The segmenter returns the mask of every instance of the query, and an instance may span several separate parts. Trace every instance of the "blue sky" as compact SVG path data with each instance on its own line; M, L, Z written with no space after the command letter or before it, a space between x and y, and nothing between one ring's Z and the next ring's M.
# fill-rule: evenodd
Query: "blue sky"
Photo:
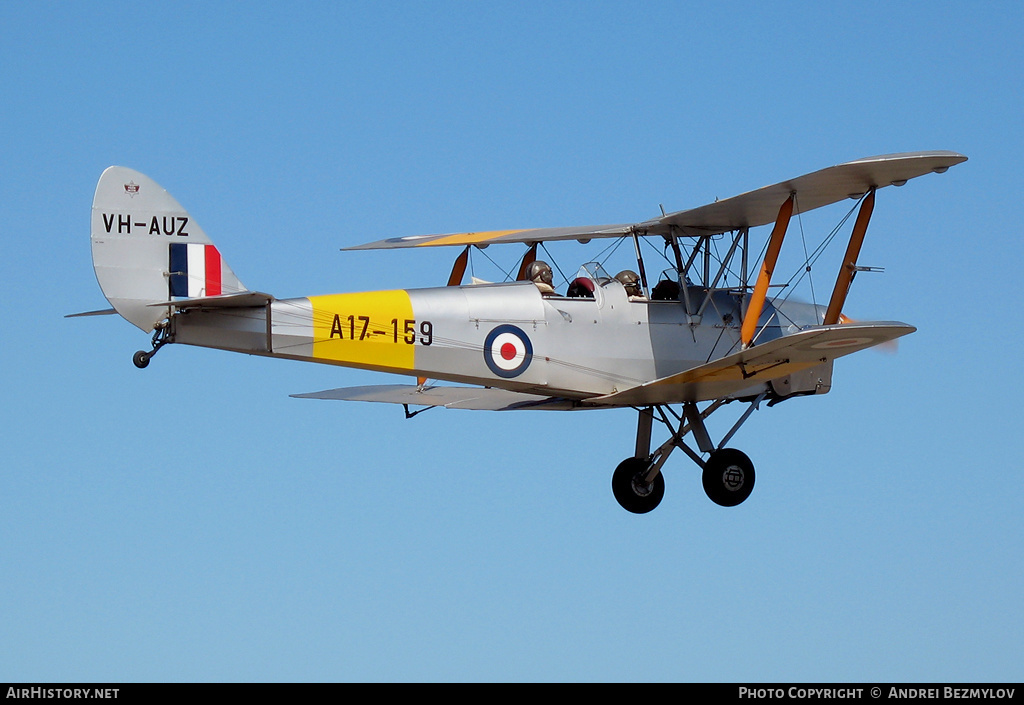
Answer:
M1014 352L1024 342L1015 314L1022 250L1019 229L1024 11L1019 3L287 3L8 3L0 4L0 200L4 243L0 506L0 681L492 681L1020 681L1024 630L1019 376ZM704 496L696 468L678 453L666 465L667 498L652 515L621 511L610 493L611 470L633 450L633 412L496 414L435 410L407 422L397 407L293 400L290 394L399 378L173 345L140 372L130 359L149 339L120 318L64 319L64 314L107 307L90 268L89 207L100 171L116 163L148 173L186 205L247 285L281 297L444 284L455 252L340 252L339 248L394 235L632 221L699 205L853 158L928 148L960 151L970 162L880 193L861 261L887 271L857 278L846 310L857 318L906 320L919 328L893 356L871 350L837 362L832 393L758 411L733 441L758 465L757 489L740 508L720 509ZM815 242L843 215L833 210L801 223ZM833 268L814 269L818 297L830 290ZM570 268L587 257L575 243L557 255Z

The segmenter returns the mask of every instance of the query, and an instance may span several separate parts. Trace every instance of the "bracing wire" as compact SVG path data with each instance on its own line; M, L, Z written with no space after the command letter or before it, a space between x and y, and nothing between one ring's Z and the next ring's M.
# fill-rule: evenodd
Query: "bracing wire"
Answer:
M800 231L803 250L805 257L804 265L808 280L811 293L812 305L817 306L816 297L811 269L812 271L812 264L807 249L807 244L806 237L802 221L802 212L798 209L799 203L798 196L793 196L796 201L795 206L797 206L797 218Z

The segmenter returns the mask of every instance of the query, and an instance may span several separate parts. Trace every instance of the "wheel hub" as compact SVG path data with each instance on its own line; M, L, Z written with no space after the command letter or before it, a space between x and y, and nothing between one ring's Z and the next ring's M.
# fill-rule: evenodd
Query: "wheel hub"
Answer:
M745 480L743 469L735 465L731 465L724 470L723 475L723 486L730 491L737 491L743 488Z
M631 485L634 493L640 497L646 497L651 494L654 488L653 483L646 482L645 477L646 473L637 473L632 479Z

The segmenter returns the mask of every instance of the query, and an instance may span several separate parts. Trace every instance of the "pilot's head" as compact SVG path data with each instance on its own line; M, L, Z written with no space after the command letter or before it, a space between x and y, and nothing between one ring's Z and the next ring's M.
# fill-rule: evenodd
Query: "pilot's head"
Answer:
M641 292L639 282L639 276L631 270L623 270L616 275L615 279L621 283L629 296L641 296Z
M551 286L553 281L552 269L545 261L537 260L527 266L526 275L529 280L535 283L543 283Z

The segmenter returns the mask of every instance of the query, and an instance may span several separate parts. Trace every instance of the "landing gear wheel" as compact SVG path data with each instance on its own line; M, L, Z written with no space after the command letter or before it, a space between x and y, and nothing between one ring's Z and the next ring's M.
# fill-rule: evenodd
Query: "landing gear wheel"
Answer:
M136 367L140 369L143 369L147 367L151 358L151 354L140 350L133 354L133 362Z
M752 492L755 481L755 473L753 464L747 456L739 450L726 448L714 451L708 459L702 477L704 490L710 499L718 505L730 507L742 503Z
M637 514L648 513L658 506L664 496L665 486L663 475L659 472L651 483L647 483L644 478L650 466L650 461L646 459L633 457L625 460L619 464L613 474L612 483L613 494L621 506L628 511Z

